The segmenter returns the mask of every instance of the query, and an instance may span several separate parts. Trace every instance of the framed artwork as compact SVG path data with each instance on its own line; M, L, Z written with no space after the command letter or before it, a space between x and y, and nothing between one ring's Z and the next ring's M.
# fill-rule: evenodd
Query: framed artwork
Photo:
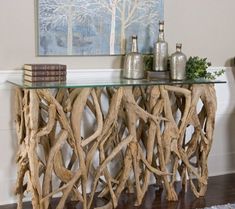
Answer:
M158 24L159 20L163 20L163 0L37 0L38 36L38 55L44 56L53 55L51 56L78 55L120 55L130 51L130 41L132 35L137 35L138 39L139 51L146 54L151 53L158 33Z

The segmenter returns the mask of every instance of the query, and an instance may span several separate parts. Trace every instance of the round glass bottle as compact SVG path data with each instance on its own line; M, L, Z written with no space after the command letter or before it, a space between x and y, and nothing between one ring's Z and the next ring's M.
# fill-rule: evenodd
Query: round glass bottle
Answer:
M168 56L168 43L165 41L164 36L164 21L159 21L159 30L158 39L156 43L155 42L154 51L153 69L155 71L165 71L169 68L167 68Z
M182 44L178 43L176 45L176 52L171 55L170 66L170 71L171 79L174 80L182 80L186 79L186 65L187 59L186 55L182 53L181 48L182 50Z
M124 78L133 79L140 79L144 78L144 66L143 57L138 51L138 46L137 37L138 36L134 35L132 37L132 48L131 52L126 55L125 58L124 66L123 75Z

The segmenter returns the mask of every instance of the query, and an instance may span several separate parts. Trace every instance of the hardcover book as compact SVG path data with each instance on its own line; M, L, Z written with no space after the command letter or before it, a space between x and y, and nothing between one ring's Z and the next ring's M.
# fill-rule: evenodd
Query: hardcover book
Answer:
M62 81L66 81L66 76L32 76L24 75L24 81L33 82L51 82Z
M62 70L66 70L67 68L67 66L62 64L24 64L23 68L26 70L32 70L30 71L35 70L60 70L58 71Z
M24 70L24 75L36 77L39 76L66 76L66 70Z

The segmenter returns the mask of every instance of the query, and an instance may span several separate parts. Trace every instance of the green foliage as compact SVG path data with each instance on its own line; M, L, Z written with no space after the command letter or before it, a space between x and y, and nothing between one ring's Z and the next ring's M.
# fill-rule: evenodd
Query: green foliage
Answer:
M193 57L190 57L187 62L186 65L186 73L187 79L195 79L199 78L212 79L212 80L221 75L224 73L224 70L220 70L212 73L207 71L207 68L211 66L211 63L209 62L207 62L207 58L200 58L197 56Z
M149 55L143 55L144 64L146 72L147 71L152 71L153 69L153 55L151 54L147 54Z

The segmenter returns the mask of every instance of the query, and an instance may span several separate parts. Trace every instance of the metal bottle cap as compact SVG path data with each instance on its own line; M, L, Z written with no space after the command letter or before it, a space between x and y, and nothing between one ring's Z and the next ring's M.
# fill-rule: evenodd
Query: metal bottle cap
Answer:
M176 43L176 48L182 48L182 43Z
M137 39L137 35L132 35L132 47L131 51L134 52L138 52L138 48Z
M182 47L182 44L181 43L177 43L176 45L176 49L177 51L181 51Z
M132 39L137 39L137 35L132 35Z
M164 30L164 21L159 21L159 32L163 32Z

